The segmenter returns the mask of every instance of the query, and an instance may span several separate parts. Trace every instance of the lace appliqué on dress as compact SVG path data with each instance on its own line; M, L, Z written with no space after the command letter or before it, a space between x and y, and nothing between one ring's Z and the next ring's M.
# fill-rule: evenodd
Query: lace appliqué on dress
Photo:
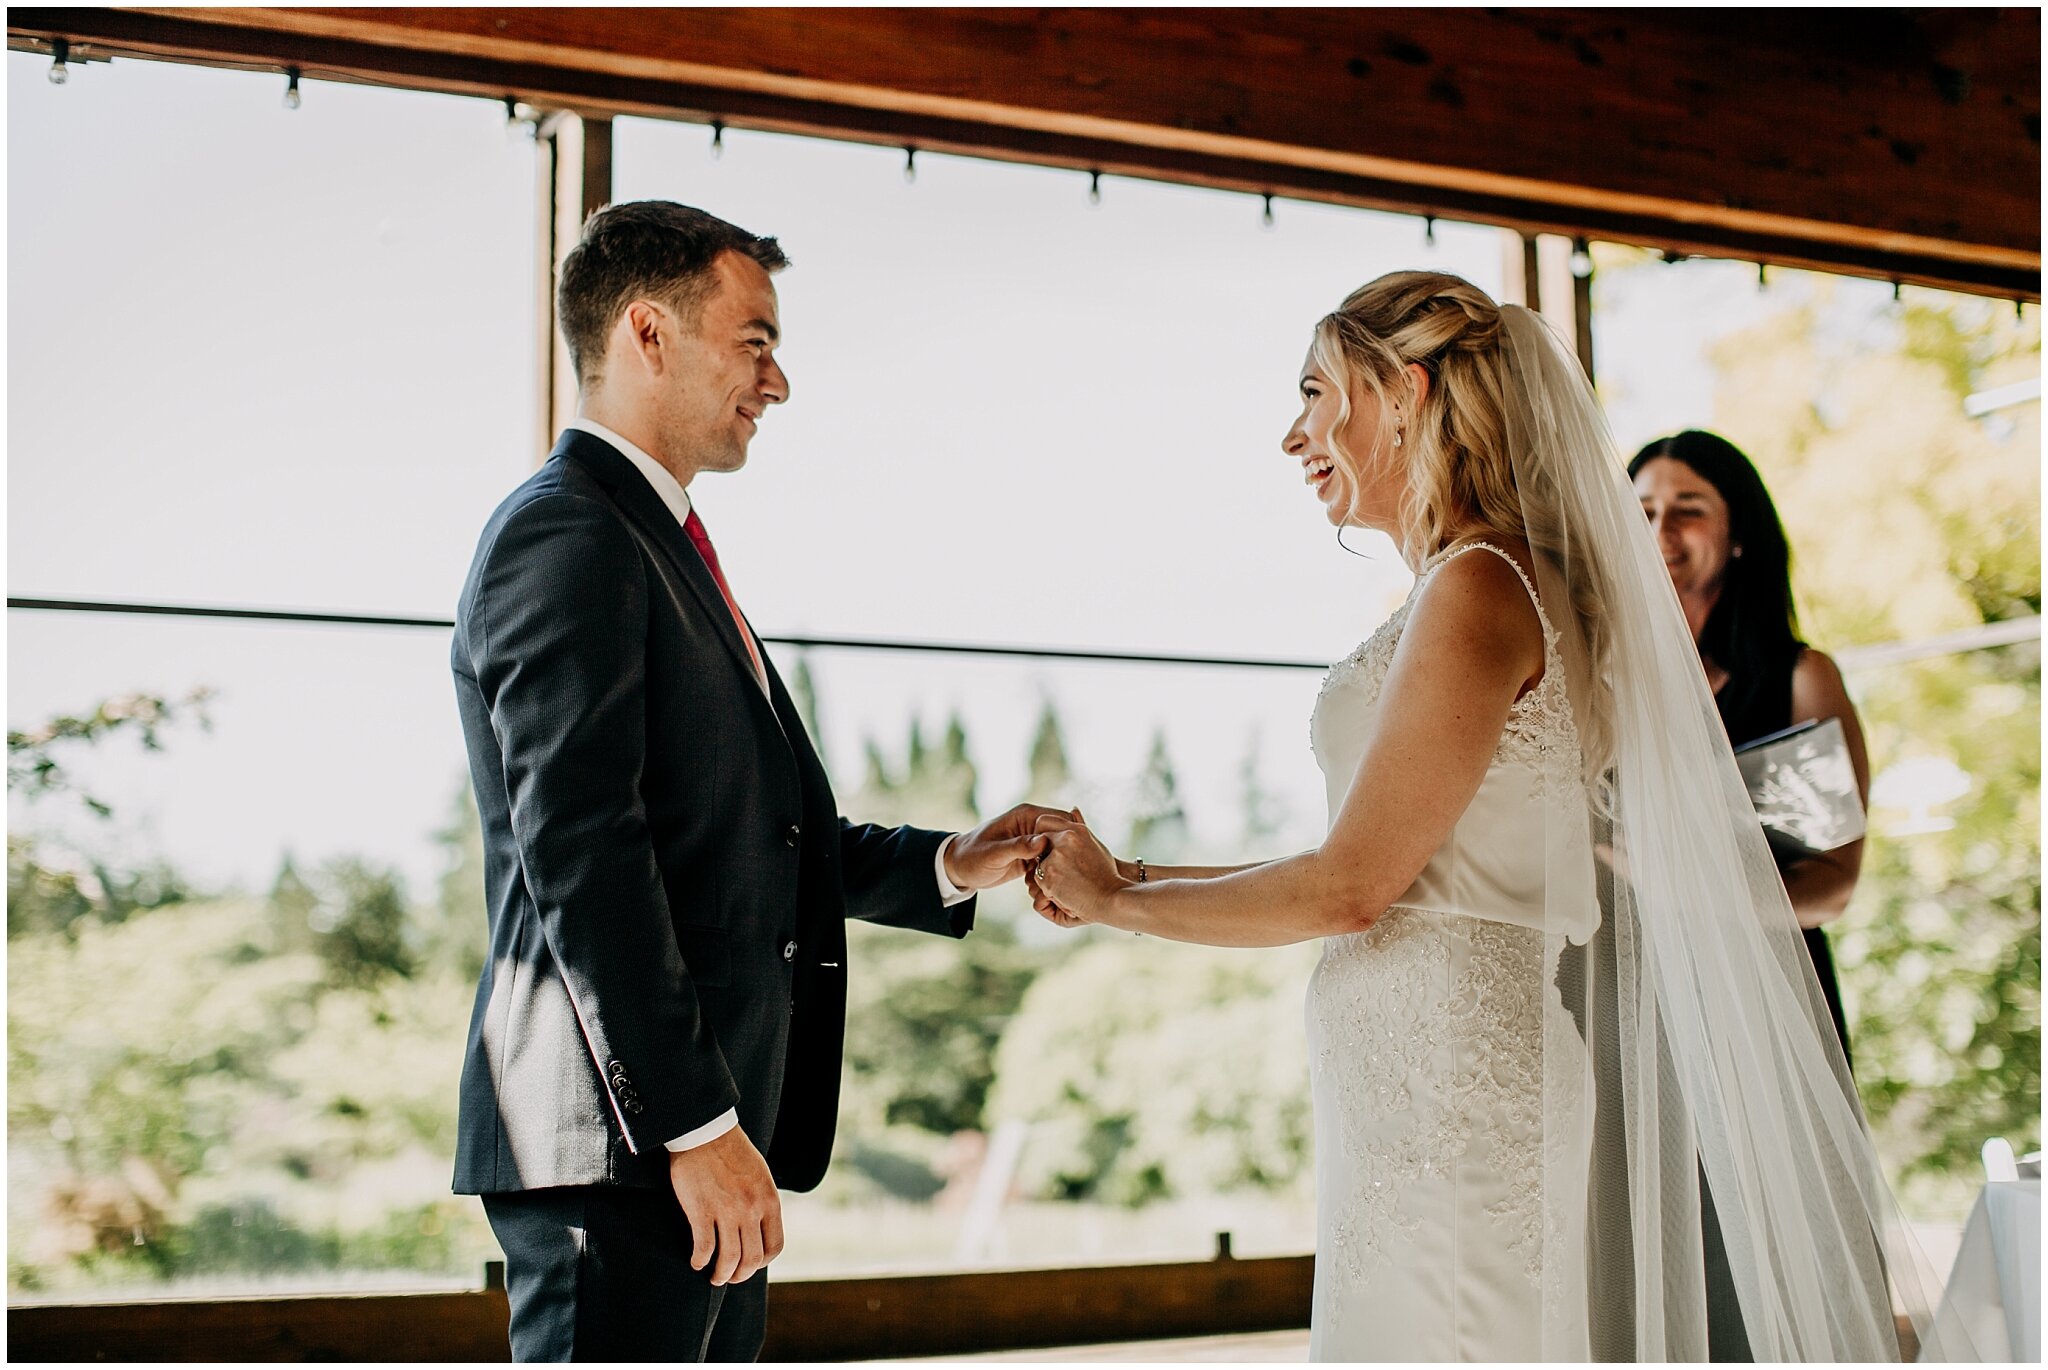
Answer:
M1544 638L1544 672L1536 687L1513 703L1493 762L1521 766L1537 773L1544 797L1566 795L1583 783L1579 740L1566 692L1562 660L1557 648L1559 638L1528 575L1505 551L1488 542L1471 542L1440 553L1425 564L1407 600L1348 656L1333 665L1326 674L1317 700L1341 688L1360 691L1359 707L1369 708L1376 704L1417 595L1434 571L1461 554L1482 549L1502 557L1523 582L1538 615ZM1312 745L1315 725L1313 713L1310 724Z
M1447 1180L1478 1137L1486 1141L1488 1167L1502 1179L1507 1196L1487 1209L1534 1282L1541 1266L1542 935L1535 930L1473 918L1396 907L1365 932L1329 939L1312 987L1312 1012L1323 1031L1311 1068L1332 1084L1354 1180L1352 1193L1324 1196L1337 1218L1332 1235L1340 1274L1360 1280L1385 1258L1392 1236L1415 1237L1420 1224L1403 1200L1416 1183Z
M1541 1282L1543 1255L1543 1072L1546 957L1543 934L1535 929L1472 917L1395 907L1366 932L1328 939L1311 988L1310 1014L1322 1033L1311 1067L1337 1104L1353 1185L1351 1192L1326 1196L1338 1275L1359 1281L1385 1261L1396 1239L1416 1236L1420 1221L1404 1202L1410 1190L1429 1181L1445 1181L1478 1139L1485 1140L1487 1168L1501 1178L1504 1196L1486 1209L1533 1283ZM1578 737L1567 698L1558 638L1526 573L1504 551L1487 543L1469 543L1440 554L1425 565L1407 601L1324 679L1315 717L1332 692L1357 692L1345 707L1368 710L1377 703L1415 599L1431 573L1453 557L1482 547L1509 562L1528 590L1544 633L1545 670L1536 687L1514 702L1491 764L1532 771L1540 795L1567 796L1583 784Z

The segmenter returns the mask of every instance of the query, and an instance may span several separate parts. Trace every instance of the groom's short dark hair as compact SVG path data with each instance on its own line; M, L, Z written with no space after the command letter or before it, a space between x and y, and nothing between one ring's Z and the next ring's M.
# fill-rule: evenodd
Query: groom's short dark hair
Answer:
M772 273L790 264L775 238L755 235L703 211L670 201L649 200L603 206L587 220L580 240L563 261L557 293L557 313L580 387L592 384L600 374L608 336L620 313L635 299L652 299L692 322L712 289L714 263L725 251L739 252Z

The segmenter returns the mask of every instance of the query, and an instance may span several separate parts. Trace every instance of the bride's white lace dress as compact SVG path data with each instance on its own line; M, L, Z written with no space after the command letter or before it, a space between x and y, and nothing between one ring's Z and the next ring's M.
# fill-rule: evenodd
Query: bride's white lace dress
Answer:
M1577 744L1552 627L1539 602L1546 642L1544 675L1515 705L1480 790L1455 829L1403 898L1366 932L1327 939L1307 997L1319 1215L1311 1353L1315 1360L1532 1360L1541 1358L1543 1072L1545 1015L1564 1013L1544 981L1545 804L1583 802ZM1388 670L1414 601L1437 569L1459 554L1508 554L1484 543L1453 548L1426 564L1408 601L1325 680L1310 731L1334 818L1366 747Z

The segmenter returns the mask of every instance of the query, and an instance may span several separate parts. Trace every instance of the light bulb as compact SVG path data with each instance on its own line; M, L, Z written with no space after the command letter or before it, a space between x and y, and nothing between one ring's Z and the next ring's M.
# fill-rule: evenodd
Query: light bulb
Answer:
M298 110L301 106L301 96L299 86L300 75L295 68L287 71L288 80L287 87L283 97L283 106L289 110Z
M60 59L53 62L48 72L48 79L51 84L60 85L67 83L69 74L68 67L64 61Z

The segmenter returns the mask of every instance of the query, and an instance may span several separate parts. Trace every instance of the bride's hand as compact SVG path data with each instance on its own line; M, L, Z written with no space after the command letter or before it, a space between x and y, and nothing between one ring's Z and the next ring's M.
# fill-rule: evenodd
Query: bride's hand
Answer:
M1047 838L1047 850L1032 872L1030 883L1036 910L1059 926L1072 927L1102 921L1110 896L1130 882L1121 876L1115 858L1088 827L1077 808L1070 817L1043 815L1038 819L1036 831Z

